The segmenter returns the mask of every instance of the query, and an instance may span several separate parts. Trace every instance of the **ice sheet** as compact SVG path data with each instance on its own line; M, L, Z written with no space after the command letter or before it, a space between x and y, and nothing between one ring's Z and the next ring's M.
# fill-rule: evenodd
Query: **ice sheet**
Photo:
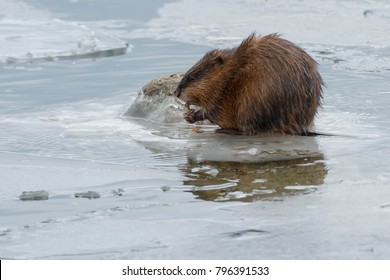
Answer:
M296 0L256 1L252 0L236 1L217 0L213 1L183 0L166 4L158 10L158 17L149 21L146 27L131 32L129 38L137 38L144 37L161 39L165 38L198 44L204 44L214 47L231 47L253 32L260 34L279 33L286 38L302 45L317 56L335 61L337 67L345 70L372 71L390 70L390 24L388 18L390 11L390 6L388 2L379 0L369 1L346 1L328 0L319 2L306 0L300 1ZM378 51L383 54L378 58Z
M74 59L80 57L93 57L122 54L128 50L128 43L99 29L92 29L83 24L72 21L61 20L55 17L48 11L17 0L1 0L0 5L0 61L10 63L14 63L18 61L31 61L35 59L47 59L49 60L58 58L65 59Z

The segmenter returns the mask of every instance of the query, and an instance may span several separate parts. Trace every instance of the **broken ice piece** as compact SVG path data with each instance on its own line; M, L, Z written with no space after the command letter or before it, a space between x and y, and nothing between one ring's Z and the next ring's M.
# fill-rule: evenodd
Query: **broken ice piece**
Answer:
M48 191L40 190L38 191L23 191L21 195L19 197L20 200L47 200L49 195Z
M122 188L118 188L118 190L113 190L110 192L114 195L118 196L122 196L122 195L124 191Z
M87 191L89 192L84 192L76 193L73 195L77 198L80 198L78 197L92 199L100 198L100 194L94 191Z

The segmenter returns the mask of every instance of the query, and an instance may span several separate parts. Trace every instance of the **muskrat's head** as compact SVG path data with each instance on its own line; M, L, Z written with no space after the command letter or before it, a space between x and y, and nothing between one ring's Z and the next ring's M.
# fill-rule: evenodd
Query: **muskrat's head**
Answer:
M213 96L219 92L221 87L221 82L220 77L224 67L227 51L223 50L213 50L209 52L190 69L186 73L178 85L177 89L175 90L174 95L188 104L191 104L203 107L207 107L208 104L213 101Z

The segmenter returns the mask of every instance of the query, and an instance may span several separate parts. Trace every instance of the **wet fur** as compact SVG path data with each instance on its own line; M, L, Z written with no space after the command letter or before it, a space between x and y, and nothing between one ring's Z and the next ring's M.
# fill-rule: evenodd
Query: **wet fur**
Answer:
M189 122L193 122L206 119L222 127L218 132L251 135L261 132L267 132L297 135L308 135L318 108L321 104L323 81L317 69L317 63L304 50L276 34L272 34L262 37L252 34L237 47L230 49L218 49L210 51L187 72L176 89L175 95L184 101L200 106L200 110L193 113L186 113L184 117Z

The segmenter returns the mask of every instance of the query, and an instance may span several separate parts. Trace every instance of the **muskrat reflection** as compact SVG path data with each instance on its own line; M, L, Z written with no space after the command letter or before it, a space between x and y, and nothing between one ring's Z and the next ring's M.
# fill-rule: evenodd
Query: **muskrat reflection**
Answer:
M289 160L259 163L221 162L205 161L198 163L190 159L184 170L188 180L184 181L185 185L193 186L191 192L197 197L204 200L215 201L238 201L249 202L264 199L277 200L282 199L287 196L305 194L315 191L319 185L322 185L327 174L327 169L322 156Z

